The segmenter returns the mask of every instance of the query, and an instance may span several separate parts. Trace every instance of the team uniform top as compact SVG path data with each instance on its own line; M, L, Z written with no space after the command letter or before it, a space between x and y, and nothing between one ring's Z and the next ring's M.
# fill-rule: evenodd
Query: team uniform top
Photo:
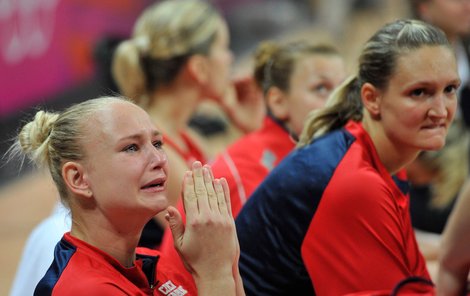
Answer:
M237 215L243 205L255 189L272 169L293 149L295 144L287 131L276 121L270 117L264 119L263 126L258 131L248 134L233 144L210 165L215 178L225 177L229 185L232 210L234 217ZM195 285L192 278L191 274L187 272L178 254L173 246L173 240L171 232L166 232L160 249L167 260L176 268ZM177 208L182 213L184 219L184 209L181 201L179 201Z
M158 251L138 247L134 266L127 268L123 266L114 258L89 244L66 233L56 247L54 253L54 261L36 288L34 294L35 296L52 295L169 295L173 296L190 295L197 295L196 291L189 289L190 285L161 258Z
M429 279L424 260L418 249L409 217L409 203L407 193L407 182L390 176L378 156L372 141L360 123L350 121L343 129L337 130L317 139L308 146L295 150L284 159L259 186L237 217L236 224L241 249L240 270L247 295L329 295L341 295L358 291L391 289L402 279L412 276L418 276Z
M233 215L235 217L256 188L268 174L295 146L294 142L287 131L283 126L268 115L264 120L262 128L255 132L248 134L233 144L212 163L211 167L215 178L225 177L229 186L232 210Z

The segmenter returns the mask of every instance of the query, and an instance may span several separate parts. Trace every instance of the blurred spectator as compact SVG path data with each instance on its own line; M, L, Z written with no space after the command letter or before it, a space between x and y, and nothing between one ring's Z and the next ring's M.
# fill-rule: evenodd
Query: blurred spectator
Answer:
M229 34L227 25L221 14L206 2L195 0L159 1L145 10L135 24L132 37L120 44L114 55L113 64L113 76L122 94L132 99L144 108L164 135L165 148L172 164L167 187L170 206L176 204L180 194L182 178L189 165L195 160L207 163L207 154L197 137L188 127L188 122L203 100L210 99L222 106L234 124L243 131L251 131L261 124L263 113L262 99L257 96L238 97L238 91L243 85L252 83L248 80L232 82L230 74L233 57L229 47ZM141 245L155 247L159 245L165 222L162 214L148 223L143 233Z
M449 130L444 148L438 151L422 151L416 160L407 167L408 178L411 183L410 196L410 207L413 226L421 230L440 234L443 230L456 198L464 182L468 175L469 170L468 165L469 135L462 122L457 119L451 126Z

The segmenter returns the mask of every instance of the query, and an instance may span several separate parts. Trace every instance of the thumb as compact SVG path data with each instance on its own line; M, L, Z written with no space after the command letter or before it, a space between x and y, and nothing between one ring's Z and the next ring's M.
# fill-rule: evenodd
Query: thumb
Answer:
M174 244L179 246L181 241L182 241L184 233L184 226L181 215L177 209L171 206L170 205L167 209L167 213L165 216L166 220L168 221L169 227L172 233Z

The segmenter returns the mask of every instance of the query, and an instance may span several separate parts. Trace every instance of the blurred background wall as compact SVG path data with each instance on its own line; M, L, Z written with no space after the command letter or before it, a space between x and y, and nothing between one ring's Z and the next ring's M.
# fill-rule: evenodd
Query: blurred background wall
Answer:
M0 0L0 128L1 153L10 144L6 141L14 135L21 121L38 106L43 106L60 108L78 100L83 100L108 91L109 83L104 80L98 81L100 73L101 61L106 62L104 50L115 40L128 36L136 18L143 8L149 4L149 0ZM17 176L17 170L10 166L2 166L0 176L0 186Z

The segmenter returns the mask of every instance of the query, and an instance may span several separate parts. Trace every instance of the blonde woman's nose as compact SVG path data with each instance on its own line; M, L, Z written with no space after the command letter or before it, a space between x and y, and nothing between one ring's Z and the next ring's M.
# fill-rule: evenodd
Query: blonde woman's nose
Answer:
M153 169L161 167L167 164L168 160L168 158L166 152L162 149L152 149L152 153L151 151L150 156L151 165Z
M446 103L447 98L443 95L437 95L437 96L433 98L431 104L430 108L428 112L428 116L433 117L439 118L443 118L447 117L448 109L447 110L448 107Z

